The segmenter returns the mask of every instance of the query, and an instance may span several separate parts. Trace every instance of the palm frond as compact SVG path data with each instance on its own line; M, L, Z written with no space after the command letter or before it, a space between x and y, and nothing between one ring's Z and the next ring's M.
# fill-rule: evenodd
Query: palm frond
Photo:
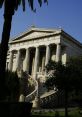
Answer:
M33 11L33 0L28 0L29 5Z
M34 9L34 0L28 0L29 6L30 6L32 11L36 12L36 9Z
M48 4L48 0L43 0L45 1L43 2Z
M15 0L15 5L14 6L16 11L18 8L18 1L20 0Z
M0 0L0 8L2 8L3 4L5 1L6 0Z
M25 0L22 0L22 3L23 11L25 11Z
M42 6L42 0L38 0L40 7Z
M18 5L22 4L21 3L21 0L18 0Z

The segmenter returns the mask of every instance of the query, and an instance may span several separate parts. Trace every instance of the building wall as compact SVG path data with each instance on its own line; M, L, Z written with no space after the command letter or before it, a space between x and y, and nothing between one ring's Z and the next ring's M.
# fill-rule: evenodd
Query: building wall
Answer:
M29 64L29 73L33 75L35 71L35 62L36 48L39 47L39 55L38 60L39 58L39 63L37 67L37 72L43 72L46 64L45 65L46 61L46 58L47 46L49 46L50 55L50 59L56 61L58 61L55 59L59 59L56 57L60 57L60 58L64 64L65 64L69 57L75 56L79 56L82 55L82 45L76 41L71 38L71 37L66 34L67 35L61 35L60 30L58 34L58 30L56 35L54 32L54 34L50 33L52 34L49 33L51 35L45 35L48 34L48 31L46 34L46 30L45 32L30 32L30 33L26 35L21 37L21 35L18 40L14 40L10 45L9 53L7 59L7 63L9 63L10 59L10 55L9 57L10 52L13 52L14 53L13 56L12 71L14 71L18 68L16 68L17 61L16 63L16 58L19 50L21 50L21 54L19 58L20 60L19 59L20 65L19 63L20 69L21 67L24 71L25 70L26 64L25 60L26 56L26 51L29 47L30 51L29 49L29 59L30 57ZM60 56L58 55L56 54L60 54ZM60 50L57 50L58 49Z
M63 59L64 61L65 57L67 60L69 57L82 56L82 47L79 46L75 43L70 40L66 39L65 37L61 37L61 43L63 43L64 44L66 49L65 52Z

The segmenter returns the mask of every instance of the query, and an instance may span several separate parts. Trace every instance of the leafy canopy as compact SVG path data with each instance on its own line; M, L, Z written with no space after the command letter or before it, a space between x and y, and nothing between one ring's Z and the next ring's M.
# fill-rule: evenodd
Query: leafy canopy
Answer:
M70 92L71 91L75 89L80 90L82 89L81 83L82 81L82 57L80 58L71 58L65 65L61 63L63 62L58 62L50 61L46 67L47 75L48 73L46 80L46 84L45 82L46 87L49 87L47 88L54 86L56 86L57 89L62 90L66 90Z
M3 4L6 4L11 2L13 4L14 8L14 10L17 10L18 9L18 5L19 7L22 3L23 11L25 11L25 6L26 0L0 0L0 8L2 8ZM34 6L34 0L27 0L30 7L32 11L35 11ZM42 4L43 1L45 1L43 2L48 4L48 1L47 0L38 0L38 2L41 8Z

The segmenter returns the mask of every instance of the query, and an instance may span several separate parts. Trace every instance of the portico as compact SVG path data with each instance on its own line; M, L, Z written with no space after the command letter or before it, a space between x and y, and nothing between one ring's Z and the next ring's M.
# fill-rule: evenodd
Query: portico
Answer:
M45 29L31 28L26 32L17 37L10 42L9 41L10 46L9 51L10 54L9 55L7 58L8 68L10 71L15 71L18 69L16 68L23 69L23 71L26 71L35 78L36 78L37 71L38 72L44 73L45 67L48 63L50 59L57 62L61 60L64 64L65 64L68 58L72 56L80 56L82 53L82 45L77 41L69 35L60 29L56 29L52 30Z
M43 72L45 68L45 67L48 63L50 59L51 59L55 61L59 61L61 58L60 46L59 48L56 44L52 45L51 45L47 44L49 45L44 45L33 47L26 48L22 48L18 50L14 50L10 51L9 67L9 70L12 71L16 71L17 68L23 69L23 71L27 71L29 74L34 76L35 77L38 71L39 72ZM53 52L52 50L53 47Z

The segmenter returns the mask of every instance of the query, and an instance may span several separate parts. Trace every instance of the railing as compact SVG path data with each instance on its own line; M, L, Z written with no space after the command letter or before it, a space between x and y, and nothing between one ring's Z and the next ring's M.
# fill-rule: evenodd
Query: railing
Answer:
M48 102L46 101L50 102L55 95L53 95L57 93L55 92L57 91L53 90L42 95L39 95L38 92L38 88L41 88L37 85L39 85L37 80L39 79L36 80L34 79L29 75L28 76L28 82L30 82L31 80L32 86L33 88L34 86L34 90L29 94L25 97L25 102L31 102L36 99L34 98L39 96L38 95L40 96L40 104L42 105L44 105ZM39 91L39 93L40 93L40 92Z
M37 80L33 79L29 74L29 78L33 83L35 88L33 92L32 92L28 95L26 96L25 101L27 102L31 101L36 97L34 96L38 95L38 84Z

